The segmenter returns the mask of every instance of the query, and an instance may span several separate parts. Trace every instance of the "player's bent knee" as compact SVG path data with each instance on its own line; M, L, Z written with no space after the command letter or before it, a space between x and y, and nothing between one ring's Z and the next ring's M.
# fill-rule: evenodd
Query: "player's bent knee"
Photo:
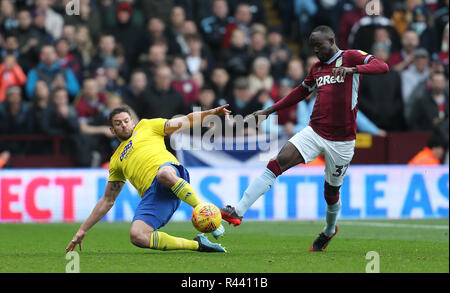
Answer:
M325 181L324 190L324 196L326 201L328 205L332 205L338 202L340 197L339 194L340 196L339 189L340 191L340 186L333 186L329 184L329 183Z
M146 233L145 233L141 231L136 231L131 230L130 233L130 242L136 246L143 248L147 248L149 247L150 239L150 234L149 232L147 236Z
M132 223L130 230L130 239L131 243L139 247L145 248L149 248L150 236L151 232L153 232L153 228L141 220L137 220Z
M162 184L165 186L171 187L172 186L178 181L178 178L175 171L174 171L172 167L167 166L163 166L165 167L160 168L157 173L157 180Z

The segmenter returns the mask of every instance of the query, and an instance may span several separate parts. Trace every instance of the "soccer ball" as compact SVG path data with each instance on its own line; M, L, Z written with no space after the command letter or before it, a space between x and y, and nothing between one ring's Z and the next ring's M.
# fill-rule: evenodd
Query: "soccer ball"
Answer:
M220 211L218 207L210 203L201 203L194 208L191 218L192 223L195 228L199 231L205 233L209 233L215 231L221 224L222 217Z

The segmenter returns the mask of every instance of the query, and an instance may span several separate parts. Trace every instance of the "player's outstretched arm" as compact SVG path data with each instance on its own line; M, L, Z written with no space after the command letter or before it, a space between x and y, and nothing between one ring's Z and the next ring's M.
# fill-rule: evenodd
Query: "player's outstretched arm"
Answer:
M227 116L231 114L231 110L225 109L230 105L228 104L222 106L208 110L204 111L193 112L185 116L175 118L168 120L165 126L165 134L171 134L176 131L194 127L195 126L200 125L207 118L214 115L222 116L223 115Z
M71 241L66 248L66 252L73 251L77 244L78 244L81 252L82 247L81 243L86 234L87 231L105 216L107 212L111 209L114 204L115 200L122 189L125 182L117 181L109 181L106 187L104 195L97 203L90 215L81 226Z

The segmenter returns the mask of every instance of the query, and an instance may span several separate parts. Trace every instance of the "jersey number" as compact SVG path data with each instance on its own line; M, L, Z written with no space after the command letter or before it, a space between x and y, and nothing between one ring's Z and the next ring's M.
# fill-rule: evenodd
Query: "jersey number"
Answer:
M335 165L336 169L335 173L331 174L336 177L343 176L344 176L348 168L349 164L345 164L347 165Z

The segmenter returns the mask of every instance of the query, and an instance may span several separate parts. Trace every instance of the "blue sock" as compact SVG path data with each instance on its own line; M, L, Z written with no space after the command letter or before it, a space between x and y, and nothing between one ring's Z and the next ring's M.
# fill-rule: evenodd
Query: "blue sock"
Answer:
M335 232L337 219L340 211L341 209L341 200L339 199L335 204L331 205L327 205L326 212L326 225L324 230L324 234L327 236L332 236Z
M250 207L258 198L266 193L271 187L275 183L276 177L273 172L266 168L263 173L254 180L253 180L245 191L243 196L239 202L236 207L236 211L239 216L243 216Z

